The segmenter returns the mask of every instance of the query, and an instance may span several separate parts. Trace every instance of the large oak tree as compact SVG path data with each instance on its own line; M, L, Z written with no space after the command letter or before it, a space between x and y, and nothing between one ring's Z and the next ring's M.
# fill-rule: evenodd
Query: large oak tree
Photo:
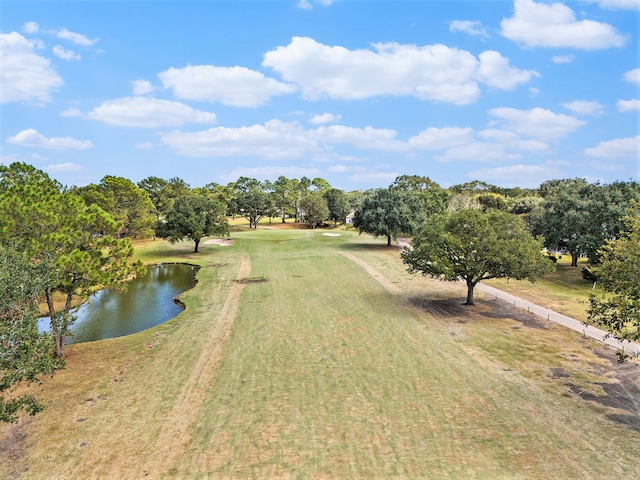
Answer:
M168 240L173 243L187 239L193 241L195 245L194 253L197 253L200 242L203 237L211 235L228 236L228 224L225 213L225 206L204 195L189 194L176 199L172 208L167 211L164 219L157 221L155 229L157 235Z
M412 238L411 247L403 250L401 256L410 273L420 273L450 281L464 280L467 286L466 305L474 305L474 288L480 281L492 278L503 278L526 279L533 282L536 277L553 271L553 265L541 251L542 246L541 241L531 236L520 219L515 215L496 210L482 211L478 209L466 209L454 213L437 215Z

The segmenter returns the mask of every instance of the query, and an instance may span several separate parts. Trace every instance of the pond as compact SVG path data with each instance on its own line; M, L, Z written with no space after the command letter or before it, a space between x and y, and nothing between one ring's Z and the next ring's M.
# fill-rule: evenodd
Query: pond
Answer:
M68 337L67 343L80 343L128 335L142 331L164 322L176 316L183 310L182 306L174 301L174 297L194 286L197 267L183 264L162 264L147 267L147 274L131 281L125 291L119 292L108 289L96 292L89 300L78 308L77 313L78 317L71 329L73 336ZM39 319L38 325L40 332L50 332L49 317Z

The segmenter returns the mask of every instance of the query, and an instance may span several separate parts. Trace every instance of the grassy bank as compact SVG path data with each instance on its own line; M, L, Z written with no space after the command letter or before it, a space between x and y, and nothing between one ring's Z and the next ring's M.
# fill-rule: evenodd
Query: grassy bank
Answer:
M572 332L512 310L498 302L482 301L473 310L460 306L458 286L406 274L396 249L383 247L383 242L335 229L341 236L327 236L323 230L267 229L245 231L237 229L232 246L202 245L200 254L192 254L193 244L137 243L137 254L144 262L185 261L202 265L197 286L182 297L188 309L168 323L130 337L70 346L69 367L34 390L51 401L45 413L14 426L0 426L0 478L390 478L601 478L634 473L640 453L640 381L636 365L616 365L612 353ZM265 281L242 284L234 280L243 276L264 277Z

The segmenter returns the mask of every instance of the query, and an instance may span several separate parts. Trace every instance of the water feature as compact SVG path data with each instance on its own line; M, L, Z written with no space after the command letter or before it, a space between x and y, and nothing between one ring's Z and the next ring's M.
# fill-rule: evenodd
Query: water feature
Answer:
M181 264L161 264L147 267L147 274L131 281L125 291L119 292L108 289L96 292L89 300L78 308L77 313L78 317L71 329L73 336L68 338L67 343L79 343L123 336L139 332L164 322L176 316L182 311L183 307L174 301L174 297L195 285L195 275L197 267ZM38 325L40 331L50 331L49 317L39 319Z

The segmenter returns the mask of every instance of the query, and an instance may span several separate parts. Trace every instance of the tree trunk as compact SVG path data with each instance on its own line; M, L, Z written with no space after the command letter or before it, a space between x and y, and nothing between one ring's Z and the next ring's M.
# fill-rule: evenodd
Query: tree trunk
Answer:
M467 281L467 290L468 288L467 294L467 298L465 304L466 305L470 306L474 306L475 305L474 300L474 293L475 283L473 283L469 281Z
M574 251L570 252L572 260L571 262L571 266L573 267L577 267L578 265L579 254L576 252L572 252Z
M387 235L387 246L391 246L392 244L392 239L391 235Z
M195 246L194 253L198 253L198 249L200 241L200 239L196 239L194 240Z
M45 292L45 295L50 317L50 322L52 334L56 348L56 357L60 357L64 356L64 343L59 332L59 328L58 321L55 317L55 309L52 297L52 293L48 288Z

